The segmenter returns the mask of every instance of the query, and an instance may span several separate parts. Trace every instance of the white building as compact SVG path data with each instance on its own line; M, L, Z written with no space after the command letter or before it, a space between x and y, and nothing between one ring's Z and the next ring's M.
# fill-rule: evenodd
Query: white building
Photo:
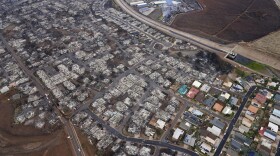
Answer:
M270 139L274 141L276 140L277 134L267 129L264 133L264 137L265 136Z
M208 127L207 130L208 131L215 135L219 137L219 136L221 133L221 129L215 126L211 126L213 127Z
M207 153L209 153L211 151L212 147L208 144L204 142L200 145L201 150L204 154Z
M273 131L277 133L278 131L278 127L279 129L278 125L275 124L271 122L269 122L268 127Z
M232 112L231 107L227 106L223 109L222 113L225 114L232 114Z
M174 133L172 137L174 140L178 140L180 136L184 134L184 131L178 128L177 128Z
M201 88L199 87L203 84L202 83L196 80L195 80L192 85L193 86L197 88Z
M280 118L277 117L273 115L270 115L269 121L279 126L280 124Z
M0 93L2 94L8 92L9 90L10 89L6 86L4 86L4 87L0 89Z
M165 122L160 119L158 119L156 123L157 126L155 127L162 129L164 128L165 124Z

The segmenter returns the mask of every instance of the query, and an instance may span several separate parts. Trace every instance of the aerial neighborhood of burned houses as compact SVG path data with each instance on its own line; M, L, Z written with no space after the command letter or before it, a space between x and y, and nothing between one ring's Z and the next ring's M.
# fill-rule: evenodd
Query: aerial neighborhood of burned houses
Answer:
M32 125L39 129L50 129L63 124L60 116L65 116L88 137L89 142L100 151L112 151L118 155L137 155L146 156L155 154L168 155L187 153L191 155L214 155L218 148L226 155L236 155L247 152L254 152L264 155L274 155L278 149L280 117L280 91L279 80L256 74L237 75L232 68L228 71L222 71L208 60L206 52L190 43L168 36L110 5L115 5L106 0L101 1L81 0L50 0L46 1L36 0L15 1L19 7L14 8L8 0L3 0L0 12L0 20L2 32L0 46L0 95L14 92L11 101L22 100L14 115L14 123L19 124ZM190 51L191 55L187 56L180 56L183 52ZM195 64L199 60L208 63ZM61 114L54 112L53 105ZM6 11L10 14L1 14ZM226 135L228 139L224 140Z

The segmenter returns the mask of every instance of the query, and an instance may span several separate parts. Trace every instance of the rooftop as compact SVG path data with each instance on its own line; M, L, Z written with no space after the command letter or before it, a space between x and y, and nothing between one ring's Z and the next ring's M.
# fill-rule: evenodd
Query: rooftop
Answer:
M187 94L188 97L192 99L199 93L199 90L193 87L192 87Z
M213 107L214 110L220 112L223 110L224 106L223 104L219 103L215 103L215 105Z

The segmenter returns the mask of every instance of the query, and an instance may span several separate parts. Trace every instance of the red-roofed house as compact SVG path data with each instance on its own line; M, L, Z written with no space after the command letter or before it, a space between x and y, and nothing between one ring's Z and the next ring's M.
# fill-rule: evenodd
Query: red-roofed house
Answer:
M192 87L187 94L187 98L188 97L192 99L199 93L199 89L197 89L193 87Z
M254 100L255 99L262 104L264 104L266 101L266 96L263 95L259 93L255 96Z
M266 129L267 128L261 127L259 131L259 134L262 136L264 136L264 133Z

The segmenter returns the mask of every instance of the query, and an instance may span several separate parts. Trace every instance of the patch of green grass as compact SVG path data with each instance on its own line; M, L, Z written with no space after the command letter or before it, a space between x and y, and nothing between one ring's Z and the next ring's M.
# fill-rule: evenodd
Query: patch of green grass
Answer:
M245 72L241 70L236 68L235 72L236 72L237 75L241 77L245 77L246 75L246 73Z
M163 15L162 15L157 18L159 19L157 20L162 21L163 17Z
M251 62L245 65L247 67L253 70L257 71L261 71L265 69L267 67L265 65L254 61Z

